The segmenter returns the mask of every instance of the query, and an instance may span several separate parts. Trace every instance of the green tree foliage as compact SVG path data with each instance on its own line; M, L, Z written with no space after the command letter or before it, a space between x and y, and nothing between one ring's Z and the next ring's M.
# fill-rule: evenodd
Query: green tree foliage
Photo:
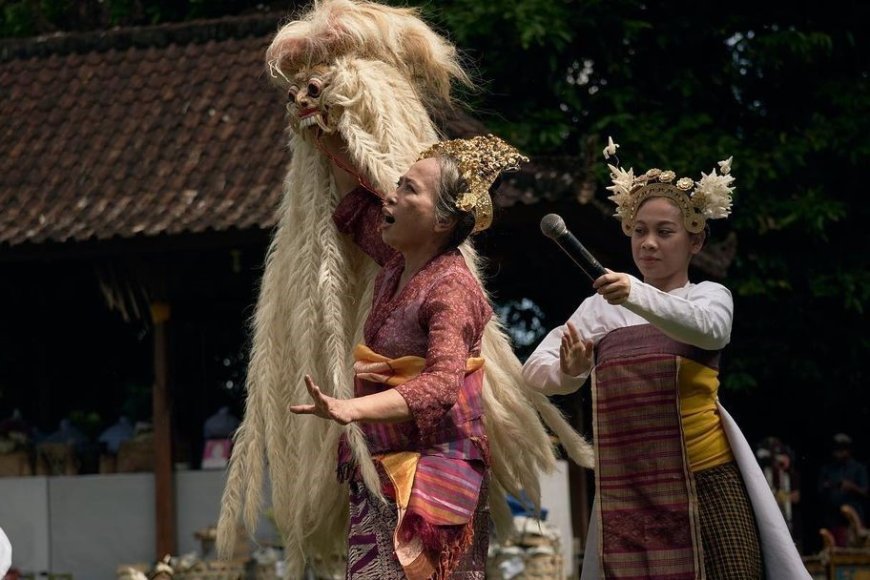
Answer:
M729 353L725 388L746 389L784 402L803 395L813 406L857 426L868 421L866 358L870 353L865 311L870 289L867 190L863 184L870 152L870 95L868 91L867 38L860 23L867 20L868 6L843 0L796 5L786 10L772 3L647 2L635 0L589 1L555 0L444 0L424 6L431 18L442 25L478 66L484 87L474 104L492 114L488 124L521 144L530 153L583 155L593 143L597 157L608 134L621 143L620 160L634 168L667 167L696 178L719 160L733 154L737 186L734 215L727 225L713 224L716 238L730 228L738 234L739 255L725 282L736 296L736 327ZM598 195L603 197L607 171L601 163Z
M739 240L738 256L725 282L737 297L734 342L727 352L726 388L751 392L770 401L812 401L799 408L859 426L868 420L866 357L870 352L865 310L870 289L867 193L864 181L870 150L870 117L866 33L870 4L845 0L792 4L738 0L729 3L629 0L441 0L420 3L426 17L454 39L477 69L481 90L467 97L491 128L522 146L528 154L599 155L608 134L620 143L621 162L634 168L665 167L695 177L731 154L738 187L733 218L713 227L716 238L733 229ZM5 36L214 16L259 9L258 3L239 0L170 2L166 0L0 0L0 34ZM606 167L598 168L599 196L605 197ZM270 7L290 11L287 3Z

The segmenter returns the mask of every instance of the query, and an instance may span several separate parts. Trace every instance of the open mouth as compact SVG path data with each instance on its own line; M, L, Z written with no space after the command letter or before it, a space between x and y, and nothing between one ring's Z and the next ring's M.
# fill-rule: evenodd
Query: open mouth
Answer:
M395 217L385 208L382 209L383 221L384 226L391 225L395 223Z
M316 108L309 108L301 111L298 115L300 129L305 129L314 125L317 125L325 129L321 111Z

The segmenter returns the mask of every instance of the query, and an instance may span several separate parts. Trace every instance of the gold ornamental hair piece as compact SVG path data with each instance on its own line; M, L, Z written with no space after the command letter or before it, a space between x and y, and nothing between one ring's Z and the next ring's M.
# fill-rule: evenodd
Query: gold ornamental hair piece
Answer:
M466 139L456 139L436 143L422 153L419 159L441 156L449 156L456 160L461 175L468 186L468 190L457 195L456 206L460 211L473 213L475 222L473 233L485 230L491 225L493 217L493 205L489 190L501 173L518 171L520 162L529 162L528 158L520 154L518 150L499 137L490 134Z
M732 156L718 163L718 173L715 167L709 174L701 173L701 178L697 181L687 177L676 178L675 172L670 170L651 169L635 177L633 169L624 170L619 166L618 157L615 165L608 164L611 174L612 185L606 188L614 194L608 198L616 204L615 216L621 221L623 230L626 235L632 235L637 212L643 202L652 197L665 197L673 201L682 211L685 228L691 233L698 233L704 230L707 219L719 219L728 217L731 213L734 176L731 173ZM617 145L609 138L608 145L603 151L605 159L615 157Z

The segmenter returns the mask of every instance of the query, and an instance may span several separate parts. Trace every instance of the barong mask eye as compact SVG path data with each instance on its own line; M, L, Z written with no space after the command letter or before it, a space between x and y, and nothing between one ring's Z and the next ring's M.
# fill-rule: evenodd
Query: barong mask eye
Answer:
M529 162L528 158L520 154L518 150L500 138L490 134L466 139L459 139L437 142L419 156L418 160L432 157L447 156L456 160L461 175L468 187L466 191L459 194L456 200L456 206L460 211L473 214L474 219L473 234L491 227L493 216L493 205L489 190L502 172L518 171L520 162Z
M687 177L676 178L675 172L670 170L651 169L635 177L632 167L626 171L620 167L616 157L616 165L608 164L611 174L612 185L606 188L614 194L608 198L616 204L615 216L621 221L625 235L632 236L637 212L643 202L652 197L665 197L673 201L682 212L684 224L688 232L695 234L704 231L707 219L725 218L731 213L734 176L731 173L732 156L727 159L718 162L718 173L715 167L708 175L702 172L700 180L695 181ZM609 139L608 145L603 151L605 158L615 157L616 149L620 146Z

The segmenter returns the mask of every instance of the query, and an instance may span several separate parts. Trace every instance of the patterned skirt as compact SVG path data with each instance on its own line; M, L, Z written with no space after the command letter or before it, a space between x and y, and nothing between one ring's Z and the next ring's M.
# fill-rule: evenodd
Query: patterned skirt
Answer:
M348 556L346 574L347 580L403 580L406 576L394 552L393 536L397 521L397 510L395 504L389 501L385 503L374 497L359 479L353 478L350 482L350 525L348 537ZM486 500L485 485L474 518L474 537L472 546L451 578L455 580L484 580L489 537L489 516Z
M736 463L732 462L695 473L696 487L698 496L705 572L708 580L760 580L765 577L756 521L742 477Z

